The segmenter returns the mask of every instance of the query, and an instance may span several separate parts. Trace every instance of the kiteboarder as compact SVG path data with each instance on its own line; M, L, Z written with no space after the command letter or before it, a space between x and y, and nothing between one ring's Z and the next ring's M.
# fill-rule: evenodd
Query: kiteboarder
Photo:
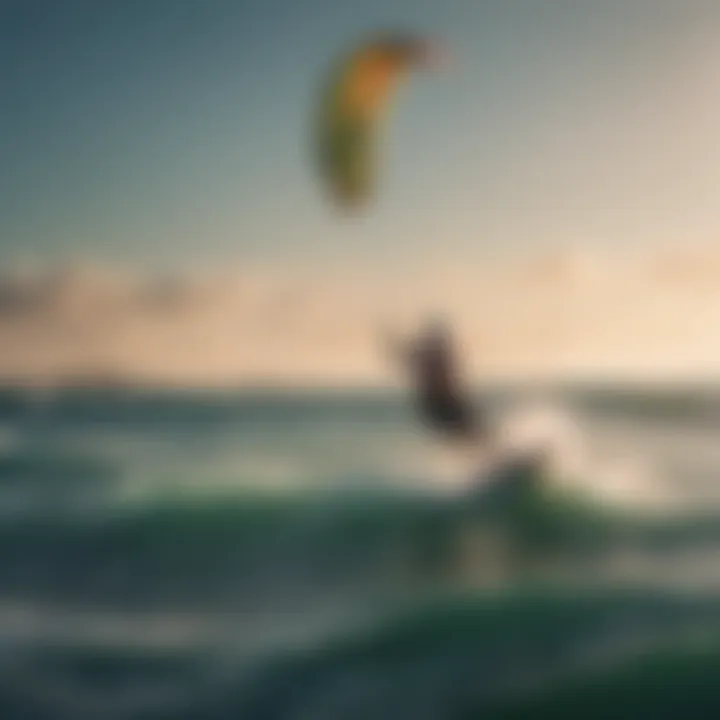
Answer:
M442 318L433 318L416 338L410 341L401 341L394 337L388 337L391 354L399 360L411 377L414 387L416 408L420 417L431 429L447 439L464 444L485 442L488 438L485 420L474 406L461 382L456 353L451 331Z

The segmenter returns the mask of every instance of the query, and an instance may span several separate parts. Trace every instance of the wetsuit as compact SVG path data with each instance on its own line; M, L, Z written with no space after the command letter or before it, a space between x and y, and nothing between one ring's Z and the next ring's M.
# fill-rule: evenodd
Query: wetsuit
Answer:
M446 341L431 337L414 344L409 350L408 357L410 371L413 375L416 389L416 405L422 419L435 431L455 439L470 439L479 436L481 429L479 419L472 405L462 389L456 375L456 364L451 345Z

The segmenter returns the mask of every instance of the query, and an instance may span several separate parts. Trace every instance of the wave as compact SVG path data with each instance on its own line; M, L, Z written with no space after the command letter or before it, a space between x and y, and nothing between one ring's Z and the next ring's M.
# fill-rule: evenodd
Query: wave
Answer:
M465 594L428 599L411 607L400 605L369 625L339 630L329 636L256 656L250 663L215 646L167 649L61 643L16 653L11 662L0 664L0 700L7 717L21 717L102 716L111 708L117 718L262 718L268 720L356 718L431 720L515 717L607 717L610 712L630 708L640 717L677 717L679 709L707 718L717 706L716 669L720 651L718 596L697 599L668 594L633 592L578 593L554 589L525 588L489 595Z
M111 508L82 515L38 515L0 522L0 582L9 596L42 597L55 602L82 601L184 608L202 605L254 608L270 603L277 607L343 593L355 602L362 598L385 597L442 585L464 585L516 581L530 573L561 576L572 582L608 581L612 577L656 583L720 583L711 557L720 543L720 520L716 513L660 518L599 506L566 490L561 492L535 483L535 477L518 473L515 482L498 486L498 493L481 496L443 496L381 488L267 496L240 494L200 498L169 495L154 503Z
M690 600L669 596L605 593L592 596L553 592L525 591L491 597L472 596L433 604L390 619L371 632L330 643L310 654L297 654L269 664L259 676L250 695L236 698L234 707L243 717L292 718L438 718L515 717L506 712L523 710L526 718L534 707L558 708L583 683L596 690L613 685L617 676L616 698L628 689L626 675L644 678L646 682L665 676L665 682L677 679L687 687L704 678L705 699L710 699L712 664L720 651L716 600ZM658 707L648 684L634 689L637 708ZM710 642L713 652L697 653L698 636ZM651 656L663 650L671 660L665 666ZM606 698L601 706L606 712L611 705ZM681 675L689 665L696 673Z

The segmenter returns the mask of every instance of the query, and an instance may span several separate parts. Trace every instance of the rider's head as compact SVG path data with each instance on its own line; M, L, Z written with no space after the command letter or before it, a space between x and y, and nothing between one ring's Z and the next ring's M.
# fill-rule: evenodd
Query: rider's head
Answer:
M450 341L451 337L450 326L446 319L443 315L436 313L430 317L426 324L425 337L428 341L434 345L445 345Z

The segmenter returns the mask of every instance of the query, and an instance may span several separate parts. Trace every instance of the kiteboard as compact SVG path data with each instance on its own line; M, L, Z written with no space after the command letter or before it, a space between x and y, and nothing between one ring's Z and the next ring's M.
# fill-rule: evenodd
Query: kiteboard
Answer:
M544 449L531 451L506 453L501 455L475 473L469 487L466 491L465 501L476 507L492 507L512 505L520 499L537 490L546 482L547 454Z

